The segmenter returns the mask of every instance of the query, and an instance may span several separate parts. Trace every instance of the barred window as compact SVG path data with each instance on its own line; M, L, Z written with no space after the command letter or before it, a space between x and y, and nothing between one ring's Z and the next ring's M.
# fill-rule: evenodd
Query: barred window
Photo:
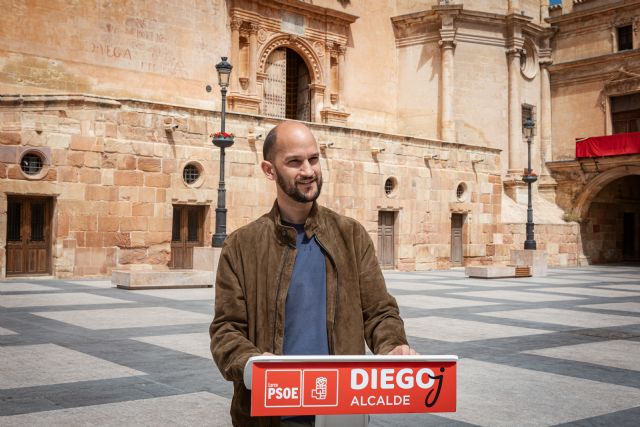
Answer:
M187 164L183 170L183 179L185 183L189 185L193 184L199 180L201 174L200 169L194 164Z
M22 157L20 164L22 170L25 174L30 175L36 175L40 173L43 167L43 160L41 156L33 152L29 152Z

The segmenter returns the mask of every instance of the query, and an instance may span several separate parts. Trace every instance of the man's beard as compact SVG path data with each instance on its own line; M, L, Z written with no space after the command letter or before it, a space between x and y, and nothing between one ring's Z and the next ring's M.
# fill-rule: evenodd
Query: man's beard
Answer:
M319 197L322 186L322 178L321 174L317 174L311 179L302 181L298 181L291 183L287 182L279 173L276 168L276 181L278 186L290 197L294 200L300 203L306 203L315 201ZM297 184L309 184L316 181L317 189L313 194L306 195L298 189Z

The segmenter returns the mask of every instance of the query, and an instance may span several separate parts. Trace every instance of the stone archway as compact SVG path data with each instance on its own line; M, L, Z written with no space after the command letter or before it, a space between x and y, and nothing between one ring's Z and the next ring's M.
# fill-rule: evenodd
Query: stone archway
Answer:
M602 173L588 183L577 199L573 212L581 218L580 234L582 255L589 264L596 264L627 261L640 261L640 166L626 166L616 168Z
M617 179L630 175L640 175L640 166L623 166L608 170L600 174L586 184L582 191L575 200L572 212L573 216L580 218L584 218L594 197L606 186Z
M258 73L262 90L262 113L269 116L309 121L320 121L320 113L323 103L324 91L322 67L317 53L303 38L287 35L280 35L267 42L259 56ZM277 103L286 103L291 94L296 98L304 97L304 102L297 102L299 112L293 116L283 113L288 109ZM295 66L304 72L292 77L289 72L290 58L297 59ZM289 65L281 67L280 63L285 63Z

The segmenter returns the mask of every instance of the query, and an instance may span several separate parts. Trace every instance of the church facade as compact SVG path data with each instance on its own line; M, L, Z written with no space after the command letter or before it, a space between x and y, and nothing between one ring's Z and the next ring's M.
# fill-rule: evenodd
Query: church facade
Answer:
M235 134L235 144L226 150L225 174L228 233L270 210L276 192L259 171L263 137L283 119L306 121L319 142L325 184L319 202L362 223L370 233L383 268L419 270L508 262L511 249L521 249L525 238L528 148L533 171L538 177L533 197L537 249L546 250L550 266L640 259L640 153L580 159L575 157L576 138L637 133L640 122L640 0L550 2L543 0L376 1L342 0L217 0L185 2L52 1L41 4L15 0L3 2L0 29L0 277L41 274L63 277L105 276L116 270L192 269L211 244L215 221L221 153L209 136L221 129L221 99L215 66L223 56L233 65L227 98L226 131ZM529 147L522 123L536 122Z

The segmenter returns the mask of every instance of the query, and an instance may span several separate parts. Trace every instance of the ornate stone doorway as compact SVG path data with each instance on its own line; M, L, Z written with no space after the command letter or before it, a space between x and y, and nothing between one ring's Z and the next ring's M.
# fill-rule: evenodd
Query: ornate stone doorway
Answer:
M281 47L272 52L266 60L266 77L264 85L264 113L268 116L296 120L311 121L310 104L310 94L309 85L311 81L309 70L301 56L291 48Z
M51 233L52 199L45 197L26 197L8 196L7 215L7 248L6 268L7 276L32 275L51 274Z

